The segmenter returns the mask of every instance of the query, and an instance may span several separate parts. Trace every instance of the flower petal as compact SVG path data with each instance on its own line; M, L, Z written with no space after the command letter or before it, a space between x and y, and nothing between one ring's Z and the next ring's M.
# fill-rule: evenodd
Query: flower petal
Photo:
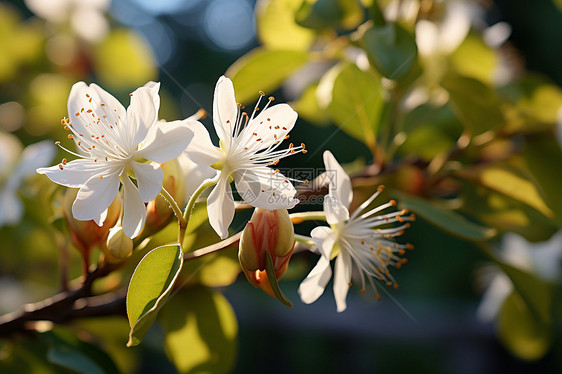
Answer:
M101 178L97 175L92 176L80 189L72 206L72 214L76 220L87 220L98 219L104 210L108 208L117 194L120 186L119 179L120 172L113 172L115 173L105 175Z
M344 221L349 219L349 212L348 210L353 196L351 182L349 177L334 157L330 151L325 151L323 155L327 178L329 182L329 192L324 201L324 211L326 214L328 224L333 224Z
M207 200L207 207L210 224L220 237L224 240L228 235L228 228L232 221L234 216L235 206L232 195L230 184L227 176L221 176L219 181L210 194Z
M267 167L264 166L248 169L239 170L234 173L236 188L243 200L255 207L272 210L293 208L299 201L295 198L296 190L290 181L284 175Z
M351 270L352 264L350 255L346 252L342 250L336 258L333 290L337 308L337 312L343 312L346 308L346 299L348 291L350 286L351 278Z
M27 146L22 153L20 161L14 171L12 178L19 180L28 176L34 172L38 168L44 167L49 164L55 155L56 149L51 140L46 140Z
M262 112L252 120L250 124L245 128L240 136L241 142L251 145L259 139L259 147L250 149L264 149L269 147L275 143L281 142L292 129L299 115L287 104L279 104L268 108Z
M299 287L298 292L301 299L304 303L309 304L317 300L322 294L331 277L332 273L330 265L330 256L335 240L335 233L329 227L317 227L310 232L312 238L321 252L321 257L316 265Z
M129 178L128 176L124 175L122 179L124 190L124 208L122 225L124 233L130 238L132 239L139 235L145 223L146 217L146 208L140 196L139 191Z
M234 88L230 79L222 75L217 82L214 93L213 106L213 122L218 138L225 143L229 143L232 136L238 113L238 109L234 93Z
M80 133L87 137L92 135L99 136L99 134L93 134L90 123L98 119L103 123L112 124L121 139L127 139L127 130L122 124L126 118L126 111L122 104L110 94L95 84L87 85L83 82L77 82L72 88L68 100L68 108L69 118L72 124L72 128L76 133ZM94 126L93 128L99 128L99 126Z
M182 121L178 121L158 123L151 127L148 132L140 150L135 152L135 157L143 157L155 162L162 163L169 161L179 156L186 148L193 136L193 132L189 128L189 121L186 120Z
M148 202L154 199L162 189L162 184L164 173L162 169L159 165L154 163L150 164L144 164L132 161L131 166L135 174L137 181L140 198L144 202Z
M192 195L206 179L211 179L217 174L217 170L214 169L208 166L202 166L193 162L193 161L188 158L186 153L182 153L178 158L178 161L185 177L185 197L184 201L188 201Z
M212 144L209 134L204 125L197 121L191 121L189 124L189 129L194 133L193 137L184 152L190 160L197 164L204 166L208 166L220 160L224 157L224 154Z
M127 109L127 125L130 129L129 130L133 134L132 145L136 145L144 140L151 126L155 124L158 120L158 113L160 102L159 93L160 83L153 82L149 82L144 86L139 88L131 94L131 101L129 106Z
M41 168L37 169L37 173L44 174L55 183L72 188L80 188L90 179L95 176L111 174L117 170L109 167L104 163L98 163L88 159L79 159L68 162L61 170L59 165L46 168Z

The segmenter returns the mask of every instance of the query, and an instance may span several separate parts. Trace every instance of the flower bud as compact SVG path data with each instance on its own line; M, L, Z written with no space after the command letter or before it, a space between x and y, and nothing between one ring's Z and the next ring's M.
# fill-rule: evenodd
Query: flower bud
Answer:
M107 250L111 256L106 256L110 262L117 262L121 260L125 259L130 256L133 250L133 240L128 237L124 232L121 226L117 226L110 229L109 235L107 239Z
M270 295L275 297L266 273L266 253L269 253L273 262L276 280L280 279L287 269L290 257L291 257L295 242L294 233L294 228L286 209L275 210L271 210L256 208L251 219L247 224L240 239L239 250L239 260L242 268L249 282L255 286L261 288Z
M173 211L170 207L169 203L162 196L158 195L154 200L150 201L147 205L147 214L145 226L143 232L145 236L150 235L158 231L169 224L173 217ZM183 205L185 194L185 178L177 159L175 159L161 165L164 172L163 186L175 200L180 207Z
M79 189L68 188L65 194L63 204L63 211L67 226L71 235L71 239L75 247L85 256L89 255L90 250L96 246L103 247L108 236L110 228L114 226L118 220L121 208L121 199L119 193L108 208L106 217L101 226L98 226L93 220L83 221L75 219L72 214L72 206Z

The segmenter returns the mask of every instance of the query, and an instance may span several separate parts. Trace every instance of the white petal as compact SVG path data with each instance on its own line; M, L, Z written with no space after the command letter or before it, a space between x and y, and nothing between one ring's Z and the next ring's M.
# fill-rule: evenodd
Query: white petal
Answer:
M164 173L161 167L157 164L145 164L134 162L131 165L138 183L138 188L141 200L144 202L148 202L154 199L162 189L162 184Z
M106 163L98 163L88 159L77 159L69 162L60 169L59 165L46 168L41 168L37 169L37 173L44 174L54 182L61 185L72 188L80 188L90 179L95 176L110 174L116 171L108 167Z
M207 200L207 207L210 224L220 237L224 240L228 235L228 228L232 221L234 216L235 206L230 185L227 176L221 176L218 183L211 192Z
M74 130L87 136L92 135L92 126L88 125L97 118L104 123L112 124L115 130L120 134L119 138L124 140L128 137L127 129L122 125L126 119L126 111L122 104L110 94L94 83L88 86L83 82L79 82L74 84L69 95L68 102L68 114ZM98 128L98 126L94 126L93 129ZM93 111L88 114L88 110ZM99 136L99 134L94 135Z
M54 144L50 140L46 140L27 146L24 150L21 156L21 160L14 172L21 178L26 177L34 172L38 168L44 167L50 163L55 155L56 151Z
M160 104L160 100L158 92L160 87L160 83L149 82L144 86L139 88L132 93L130 105L127 109L127 125L134 136L132 140L134 145L141 143L145 138L150 127L158 121L158 112Z
M350 179L343 169L333 156L331 152L325 151L323 155L326 172L327 177L329 181L329 192L324 201L324 210L326 214L327 222L330 224L335 224L349 219L349 211L348 211L352 198L352 188Z
M280 104L268 108L253 119L251 123L245 128L239 138L248 141L251 143L259 139L259 149L263 149L267 148L273 144L282 141L285 137L292 129L297 119L298 115L288 104Z
M185 177L185 200L183 201L188 201L192 195L206 179L210 179L214 177L218 171L210 167L206 166L202 166L191 161L185 152L178 157L178 161Z
M309 304L317 300L322 294L331 277L332 273L330 265L330 256L335 240L335 233L330 229L326 227L317 227L310 232L312 238L318 247L321 253L319 261L299 287L298 292L303 302Z
M348 291L350 286L351 278L351 268L352 266L351 259L348 253L342 250L336 258L333 290L337 308L337 312L343 312L346 308L346 299Z
M214 93L213 106L213 122L218 138L227 144L232 136L232 130L235 126L238 110L234 92L234 88L231 80L224 76L221 76L216 85Z
M197 164L204 166L208 166L224 158L224 154L212 144L209 134L204 125L197 121L192 121L188 124L190 129L194 135L191 141L186 148L185 153L190 160Z
M11 189L2 189L0 192L0 227L7 224L14 224L18 223L21 219L23 215L23 207L21 202L15 191Z
M193 132L189 128L188 121L175 121L171 122L158 123L150 128L141 149L135 153L135 157L143 157L155 162L162 163L169 161L179 156L186 148L193 136Z
M289 209L294 207L300 201L295 198L296 190L291 183L286 177L270 168L264 167L251 168L253 169L239 170L234 173L236 188L243 200L247 203L255 207L273 210L280 209Z
M101 179L96 175L92 176L80 189L74 202L72 208L72 215L78 220L87 220L98 219L104 210L108 208L117 194L120 186L118 172L114 172L113 174L105 175Z
M100 227L104 225L103 224L106 218L107 218L108 210L108 208L101 213L99 217L93 219L96 224Z
M130 238L132 239L139 235L144 225L146 218L146 208L140 197L139 192L128 176L124 175L122 180L124 188L124 208L122 225L124 233Z

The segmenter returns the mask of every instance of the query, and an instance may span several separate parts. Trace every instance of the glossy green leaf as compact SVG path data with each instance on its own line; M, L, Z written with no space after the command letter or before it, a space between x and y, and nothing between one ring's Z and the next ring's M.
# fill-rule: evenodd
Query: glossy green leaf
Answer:
M496 228L500 232L514 232L523 236L528 240L534 242L547 240L558 230L558 226L550 219L528 205L520 202L500 193L469 181L464 181L462 191L461 198L463 202L462 209L463 212L490 227Z
M470 131L474 135L478 135L491 130L495 130L504 123L504 119L503 114L500 109L501 105L499 100L495 93L487 86L483 83L475 79L454 75L448 75L442 82L443 87L449 92L451 106L459 118Z
M518 293L512 292L505 300L500 310L496 324L498 335L502 342L511 353L520 358L526 360L536 360L544 356L547 352L551 345L552 339L551 330L547 326L536 319Z
M496 230L487 227L481 226L468 220L458 213L447 209L434 202L403 194L398 194L399 202L399 207L408 209L444 231L456 236L469 240L475 241L486 240L491 238L496 234Z
M297 11L305 0L261 0L256 3L256 14L257 34L259 39L264 46L271 50L299 50L303 51L308 49L314 40L315 36L315 32L296 23L295 16Z
M523 153L529 171L535 178L539 186L541 195L550 209L554 212L554 219L560 224L562 224L562 200L560 197L560 189L562 185L562 150L554 137L546 135L529 139L526 149Z
M283 81L308 61L308 54L304 52L292 50L269 50L261 48L256 48L244 56L239 59L227 70L226 75L232 79L236 92L236 100L242 103L247 103L257 100L260 91L270 92L278 89Z
M175 282L183 265L183 255L179 245L169 245L155 248L147 254L143 258L136 268L131 278L127 294L127 313L131 329L127 346L133 346L139 344L154 321L159 310L172 291Z
M340 64L330 70L322 79L317 90L317 94L320 106L327 109L336 124L344 131L350 135L364 142L369 146L374 146L379 129L381 118L385 106L384 93L380 82L380 78L371 73L360 70L356 65L346 64Z
M364 12L358 2L354 0L304 0L295 17L298 24L313 29L341 28L346 29L352 29L358 26L364 17Z
M369 59L376 70L385 77L391 79L397 79L404 75L411 69L417 58L417 46L413 35L401 26L395 23L388 23L383 26L372 26L364 32L363 40Z
M224 296L217 292L204 287L192 287L181 291L162 309L161 316L161 322L166 332L165 341L166 352L180 374L195 373L227 373L231 372L236 358L238 325L234 311Z
M90 374L118 374L118 369L110 357L102 350L94 345L78 339L72 332L60 329L47 332L43 334L50 344L50 347L47 354L47 358L50 362L58 365L81 373Z
M224 287L230 285L236 281L241 270L237 255L239 250L236 245L216 253L207 255L203 258L188 261L184 266L184 272L190 275L188 280L190 285L198 283L211 287ZM207 234L211 234L209 231Z

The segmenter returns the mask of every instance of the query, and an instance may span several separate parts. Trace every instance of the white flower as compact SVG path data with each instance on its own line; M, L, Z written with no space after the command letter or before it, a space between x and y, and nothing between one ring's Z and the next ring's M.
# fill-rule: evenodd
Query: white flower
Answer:
M186 120L166 123L156 121L160 102L158 94L159 83L150 82L131 94L131 103L127 110L112 96L95 84L88 86L82 82L73 85L68 102L68 109L72 122L67 119L63 120L66 129L73 133L68 136L74 140L81 154L74 154L81 158L68 162L64 159L61 164L52 167L37 169L38 173L47 175L53 182L72 188L80 188L72 208L72 215L79 220L87 220L94 219L99 225L103 221L105 212L117 194L121 183L123 184L124 200L123 229L127 236L134 238L140 233L146 218L146 209L144 203L153 200L162 189L163 172L158 164L166 162L180 155L193 136L187 125L195 121ZM134 173L136 185L130 180L129 173ZM154 162L150 164L139 162L144 159Z
M519 235L512 233L507 233L503 236L501 251L499 255L503 261L513 266L534 274L540 279L547 281L559 281L562 274L562 231L558 231L548 241L537 243L531 243ZM513 290L513 284L509 277L503 272L496 271L487 289L483 296L477 311L477 315L479 319L486 322L493 320L499 311L505 300Z
M396 204L394 200L363 213L363 212L382 191L381 187L350 216L349 209L353 194L350 178L328 150L324 154L324 162L329 182L329 192L324 201L324 211L330 228L323 226L314 228L311 233L311 237L319 249L321 256L317 264L300 286L298 291L303 302L308 304L317 300L323 292L332 275L330 260L336 255L334 284L333 288L338 313L346 310L346 296L351 283L352 265L355 264L362 282L362 291L365 291L365 277L377 292L372 278L385 281L387 285L398 286L388 271L388 265L399 267L407 261L397 256L405 253L406 248L411 249L412 245L395 243L391 239L402 234L405 228L410 227L408 222L397 227L385 228L376 228L390 223L414 220L413 216L402 217L408 212L405 210L376 216L375 214Z
M17 193L24 179L34 173L35 169L46 165L51 161L55 154L55 148L50 141L44 141L27 146L22 152L22 145L16 137L7 133L0 132L0 227L9 224L16 224L21 220L23 213L23 207Z
M235 100L233 83L223 75L217 82L214 93L213 122L217 134L220 140L220 148L215 147L212 143L208 132L202 124L190 127L194 132L193 140L186 150L187 156L195 163L204 166L211 166L219 171L218 182L209 195L207 203L210 224L222 239L228 236L228 228L234 216L234 203L230 186L231 178L235 181L236 188L242 199L255 207L273 210L294 207L298 201L294 197L296 190L285 176L268 166L275 165L282 158L298 152L305 153L304 144L294 148L292 144L286 149L277 149L294 125L298 115L288 104L280 104L269 107L270 99L260 114L256 115L257 108L250 116L241 111Z

